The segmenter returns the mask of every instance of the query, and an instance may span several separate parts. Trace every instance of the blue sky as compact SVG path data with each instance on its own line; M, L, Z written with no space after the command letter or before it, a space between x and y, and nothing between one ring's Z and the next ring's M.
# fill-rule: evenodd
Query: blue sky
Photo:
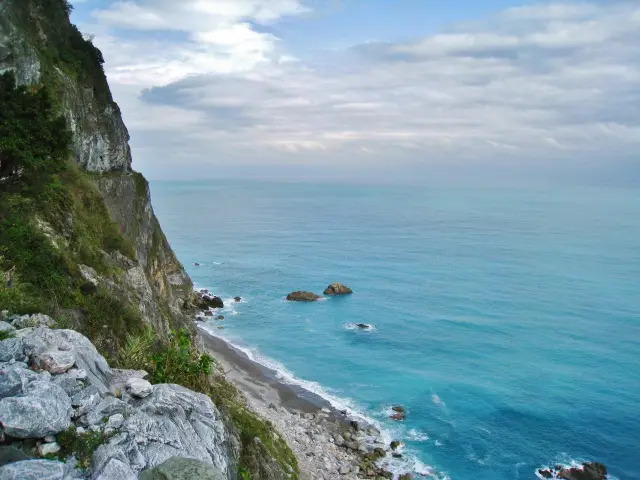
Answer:
M640 3L629 0L592 1L348 0L86 0L74 4L73 20L103 51L110 83L131 133L135 167L152 178L212 178L230 176L269 178L307 177L393 179L465 178L578 179L588 182L639 181L640 111Z

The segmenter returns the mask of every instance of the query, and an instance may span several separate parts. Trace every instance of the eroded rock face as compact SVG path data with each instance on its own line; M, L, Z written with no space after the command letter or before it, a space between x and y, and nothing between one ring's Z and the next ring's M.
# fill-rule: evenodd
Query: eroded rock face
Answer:
M6 465L0 469L0 479L5 480L62 480L64 477L64 464L55 461L43 460L24 460Z
M288 301L308 302L312 302L316 301L322 297L316 294L311 292L301 291L297 291L291 293L286 297Z
M351 294L353 293L352 289L340 283L333 283L326 288L323 293L330 296L343 295Z
M0 422L8 435L18 438L43 438L48 435L54 435L70 427L71 407L71 401L68 395L58 386L49 382L37 380L30 383L23 389L23 393L19 396L7 397L0 400Z

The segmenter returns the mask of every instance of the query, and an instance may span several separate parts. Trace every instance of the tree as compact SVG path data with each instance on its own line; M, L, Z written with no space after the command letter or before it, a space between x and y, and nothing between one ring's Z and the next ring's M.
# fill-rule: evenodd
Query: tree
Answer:
M10 180L20 177L35 179L40 176L59 172L63 170L66 162L72 138L64 117L56 114L48 92L46 88L17 85L13 71L0 75L0 180Z

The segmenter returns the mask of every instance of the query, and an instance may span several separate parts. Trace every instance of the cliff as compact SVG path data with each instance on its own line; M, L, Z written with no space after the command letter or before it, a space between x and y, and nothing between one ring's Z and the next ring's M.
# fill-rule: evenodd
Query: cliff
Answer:
M273 427L249 411L243 398L215 366L215 361L192 346L199 343L193 324L196 300L191 282L166 239L153 212L147 182L141 174L133 172L129 136L104 75L102 53L69 22L70 7L66 0L0 0L0 274L0 308L6 315L39 313L53 320L45 326L85 335L109 363L123 369L144 370L153 384L180 384L211 399L219 414L217 426L218 436L210 435L200 440L212 443L201 447L218 455L200 458L220 467L228 478L274 479L297 478L296 459ZM168 455L149 456L142 465L135 464L135 453L127 452L129 462L134 462L134 472L159 465ZM14 350L15 332L0 333L1 347ZM0 381L15 375L7 366L8 360L0 359ZM11 444L15 439L5 430L0 429L0 441ZM19 361L31 360L34 353L26 347ZM174 454L194 457L184 445ZM179 415L168 406L163 415ZM166 394L163 400L181 395ZM68 351L57 345L55 352Z

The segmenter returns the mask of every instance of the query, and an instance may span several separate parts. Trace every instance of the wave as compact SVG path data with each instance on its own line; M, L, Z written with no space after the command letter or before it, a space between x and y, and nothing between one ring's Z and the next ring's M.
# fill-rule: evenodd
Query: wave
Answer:
M375 331L377 330L374 324L362 324L350 323L346 323L343 327L347 330L354 330L371 331ZM363 325L367 325L364 328Z
M353 399L339 396L316 382L302 379L297 377L282 364L275 360L262 354L257 348L245 346L234 342L225 336L221 336L219 332L208 325L200 325L211 335L223 341L232 348L244 353L251 361L269 369L274 372L276 379L285 384L294 385L320 397L338 411L346 411L349 418L373 426L380 432L380 436L386 445L390 444L392 440L401 440L404 436L401 429L392 429L385 426L378 420L365 413L366 409L357 404ZM440 480L451 480L445 474L437 473L434 468L425 464L412 452L408 452L400 459L389 456L381 460L379 464L394 474L394 478L409 471L428 478ZM414 430L416 434L412 436L410 429L407 439L420 442L423 436L427 439L426 435ZM373 441L374 437L369 438Z

